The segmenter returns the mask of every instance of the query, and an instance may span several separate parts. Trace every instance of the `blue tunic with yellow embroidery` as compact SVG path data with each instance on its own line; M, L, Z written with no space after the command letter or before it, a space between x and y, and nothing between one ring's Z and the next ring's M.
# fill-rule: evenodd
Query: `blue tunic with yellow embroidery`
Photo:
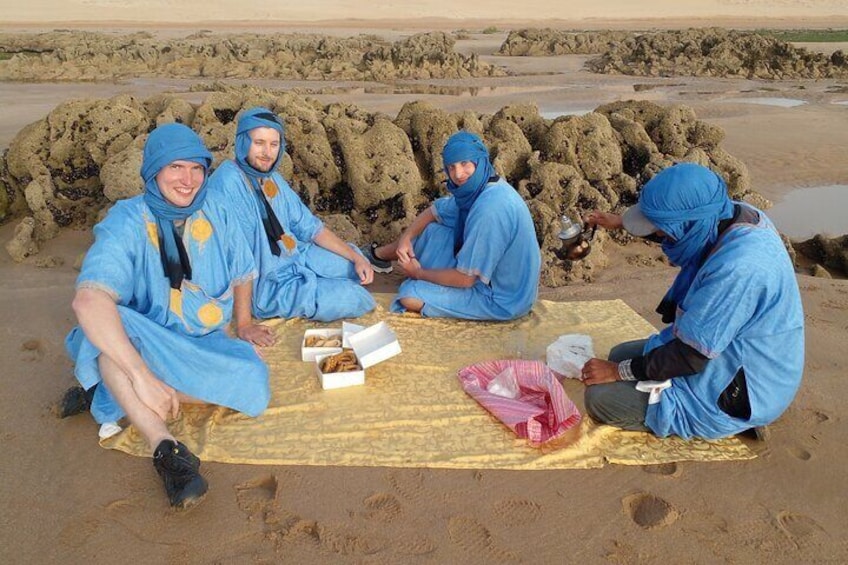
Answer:
M448 287L426 281L409 279L403 282L391 307L392 312L403 312L400 297L415 297L425 302L422 314L426 317L447 317L476 320L510 320L528 314L537 298L541 259L532 218L522 197L503 179L487 185L471 208L464 227L464 242L458 253L454 254L454 227L460 212L453 196L438 198L431 208L436 218L413 243L415 255L425 269L455 269L465 274L478 277L471 288Z
M259 318L281 317L285 318L300 317L322 321L361 316L376 307L372 295L361 285L352 262L313 243L313 239L324 229L323 224L309 209L277 172L269 174L263 184L265 195L286 234L288 246L282 241L276 243L280 249L279 256L272 253L260 217L259 204L248 179L232 160L222 164L209 179L208 198L228 207L232 216L237 219L252 250L259 274L253 285L253 314Z
M269 401L268 369L249 343L229 337L224 330L232 318L234 287L255 278L256 272L250 251L240 231L225 209L208 202L186 219L182 240L190 260L192 276L182 282L180 289L172 289L163 271L155 219L141 195L115 204L104 220L94 227L95 242L87 252L76 287L100 289L114 298L127 335L153 373L170 386L189 396L256 416L265 409ZM99 350L88 340L80 327L75 327L66 338L66 347L75 364L75 376L87 390L101 381L98 363ZM98 386L92 405L92 414L97 422L116 421L125 414L105 386Z

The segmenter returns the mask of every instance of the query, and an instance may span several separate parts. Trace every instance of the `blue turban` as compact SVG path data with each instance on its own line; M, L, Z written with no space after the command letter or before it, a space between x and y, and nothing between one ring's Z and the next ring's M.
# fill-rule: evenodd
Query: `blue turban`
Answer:
M175 230L174 220L184 220L202 207L206 197L206 173L212 162L212 156L198 135L185 125L174 123L159 126L150 133L144 147L142 164L140 172L145 184L144 200L156 218L159 238L159 246L165 274L169 279L172 288L179 289L183 278L191 279L191 269L186 252L178 235ZM204 179L191 204L185 207L175 206L162 195L156 179L157 174L167 165L178 160L188 161L200 164L204 167Z
M443 147L442 154L444 170L447 177L447 189L454 197L459 210L457 222L454 229L454 252L458 252L464 241L464 228L468 213L476 200L491 180L497 176L489 159L489 153L482 140L476 135L466 131L460 131L451 136ZM476 168L474 173L462 186L458 186L452 181L448 172L448 166L463 161L469 161L474 163Z
M244 112L238 120L235 143L235 160L240 169L251 178L258 179L271 174L277 167L285 151L284 126L280 119L269 109L262 107L256 107ZM273 128L280 134L280 151L269 172L263 172L256 169L246 161L252 141L248 132L259 127Z
M641 213L652 224L668 236L661 246L673 265L681 266L681 270L664 300L677 305L683 300L698 270L709 252L717 242L719 222L733 217L734 205L728 195L725 182L718 174L703 166L691 163L681 163L661 171L643 187L637 206L631 209Z
M238 166L247 176L259 205L260 215L270 249L274 255L280 256L281 252L279 243L285 232L262 188L262 179L271 175L276 169L285 151L284 126L280 119L268 109L263 107L256 107L244 112L239 119L236 132L235 151L235 159ZM252 142L249 132L258 127L267 127L276 130L280 137L280 149L276 159L268 172L258 171L247 160L248 155Z

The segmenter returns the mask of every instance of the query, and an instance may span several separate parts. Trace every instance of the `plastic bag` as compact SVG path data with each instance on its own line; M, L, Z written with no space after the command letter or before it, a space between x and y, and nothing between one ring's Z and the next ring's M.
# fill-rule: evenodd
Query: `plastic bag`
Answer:
M583 334L568 334L561 336L547 347L546 354L547 365L554 372L565 377L577 379L582 379L582 369L586 362L595 356L591 337Z
M514 370L512 366L507 366L505 369L489 382L486 388L488 392L503 397L513 399L517 398L520 394L520 390Z
M546 365L540 361L514 360L500 360L480 363L463 368L457 374L464 390L482 406L515 432L518 437L527 439L531 445L538 446L560 436L580 422L581 416L575 405L566 395L561 384ZM489 385L503 375L502 380L514 378L518 388L517 398L509 398L489 391Z

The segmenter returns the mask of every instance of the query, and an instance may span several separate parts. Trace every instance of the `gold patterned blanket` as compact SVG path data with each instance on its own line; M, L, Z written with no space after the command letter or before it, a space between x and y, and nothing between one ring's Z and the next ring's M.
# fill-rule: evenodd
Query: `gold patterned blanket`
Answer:
M514 322L488 323L423 318L388 313L389 295L377 295L379 308L355 322L366 326L385 320L397 335L403 353L367 369L365 385L326 391L321 389L314 364L301 362L300 347L305 329L341 326L297 320L267 322L277 331L278 344L263 351L271 373L272 400L266 412L255 420L221 407L183 406L181 416L170 425L174 434L204 460L235 463L298 465L378 466L471 469L535 469L598 468L606 462L633 465L668 463L679 461L717 461L751 459L756 455L735 437L718 441L659 439L647 433L627 432L592 423L588 417L553 445L535 449L516 437L463 391L457 378L457 369L483 360L514 357L544 359L547 345L563 334L582 333L592 336L596 355L603 356L618 342L645 337L655 329L622 301L538 302L531 314ZM102 446L145 457L150 451L137 432L131 427L103 442ZM564 390L583 413L582 383L565 379Z

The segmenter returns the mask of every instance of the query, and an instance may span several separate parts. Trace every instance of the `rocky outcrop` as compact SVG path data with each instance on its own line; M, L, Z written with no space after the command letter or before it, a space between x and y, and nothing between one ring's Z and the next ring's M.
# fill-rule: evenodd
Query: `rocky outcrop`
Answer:
M566 31L547 28L541 29L530 28L511 31L497 52L498 55L515 56L546 56L580 54L599 54L605 52L614 43L625 41L633 33L624 31Z
M158 38L146 33L123 35L74 31L63 31L38 34L0 34L0 53L11 57L0 61L0 80L100 81L149 76L185 78L252 78L302 80L378 80L481 77L506 75L504 70L480 61L477 55L463 55L454 51L455 39L450 35L440 32L420 33L393 43L368 35L343 38L329 36L298 34L242 34L220 35L200 33L177 39Z
M837 51L829 56L797 48L786 42L756 33L711 28L636 34L622 41L614 42L602 55L587 62L587 67L594 72L643 76L679 76L734 77L752 79L811 79L848 77L848 62L843 51Z
M797 255L801 255L813 263L812 275L829 277L833 273L837 273L844 277L848 275L848 235L831 238L823 235L817 235L812 238L801 242L792 242Z
M776 80L792 79L848 78L848 55L841 51L828 55L811 52L775 38L753 32L729 30L714 28L672 31L632 32L616 31L580 32L545 29L524 29L511 32L498 51L498 55L525 56L547 56L577 54L599 54L586 63L587 68L597 73L661 77L680 76L729 77Z
M248 87L213 92L198 106L168 95L158 95L143 101L125 95L106 100L86 100L63 103L43 119L24 128L13 141L4 160L0 160L0 179L6 186L6 214L19 223L7 250L19 262L37 253L41 244L65 227L89 227L114 201L140 193L142 186L138 173L143 145L150 130L166 121L182 121L199 133L213 153L216 165L231 157L238 111L259 104L270 107L286 121L286 154L279 169L305 202L332 226L354 241L387 241L396 237L433 199L445 194L441 150L449 135L463 128L483 136L497 171L509 180L530 206L543 256L543 283L555 287L579 278L588 279L607 262L603 249L612 236L625 243L629 236L597 234L592 255L580 262L566 261L557 235L563 213L575 218L592 209L619 211L636 201L639 187L661 169L677 161L696 161L714 169L726 179L732 197L754 199L745 166L721 149L722 131L699 121L691 109L681 106L664 107L648 102L621 102L605 105L584 116L562 116L553 121L542 118L535 106L527 104L505 107L493 115L450 113L420 101L406 103L395 119L343 103L326 104L294 94Z

